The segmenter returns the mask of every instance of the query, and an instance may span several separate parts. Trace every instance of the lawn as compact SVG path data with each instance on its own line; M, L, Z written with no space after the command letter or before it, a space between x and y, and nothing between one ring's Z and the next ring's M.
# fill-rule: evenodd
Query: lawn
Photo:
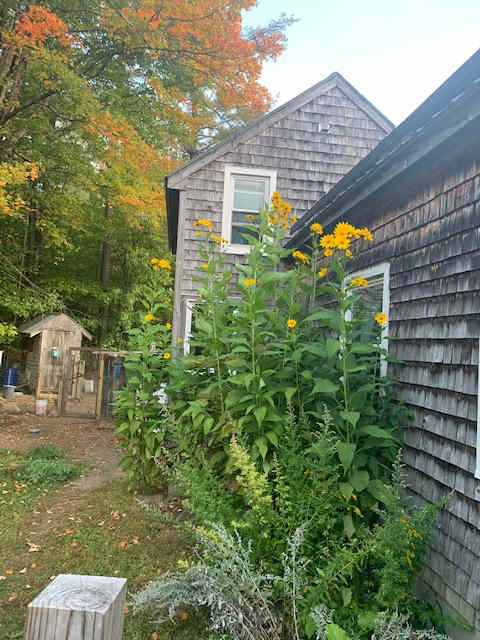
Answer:
M1 450L0 455L0 621L0 640L22 639L27 605L58 573L71 573L126 577L128 581L128 595L134 593L157 575L175 567L188 548L189 540L181 522L169 513L166 505L147 507L133 495L126 491L123 480L117 479L102 487L89 491L81 491L72 483L51 485L45 484L36 485L22 480L18 469L25 461L25 455ZM149 614L134 615L127 604L125 620L124 640L136 640L152 638L160 640L200 638L198 618L161 626L155 625Z

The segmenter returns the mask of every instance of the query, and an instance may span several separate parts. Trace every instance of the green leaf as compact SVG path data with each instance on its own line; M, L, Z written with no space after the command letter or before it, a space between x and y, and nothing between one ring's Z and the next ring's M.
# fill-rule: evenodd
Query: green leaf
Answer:
M360 417L360 413L355 411L341 411L340 414L344 420L348 422L354 427L355 427Z
M341 493L347 501L350 499L353 492L353 488L351 484L347 483L341 483L340 485L340 489Z
M317 626L313 620L309 615L306 620L305 627L305 632L307 636L307 638L309 638L313 637L317 630Z
M350 480L353 487L357 492L363 491L368 485L370 477L368 472L364 470L360 470L362 471L357 471L353 473Z
M265 433L265 435L272 444L277 447L278 445L278 437L275 431L269 431Z
M370 494L379 501L387 505L391 506L394 502L394 498L389 489L382 481L378 479L373 479L368 485L367 489Z
M287 402L290 403L293 396L297 391L297 388L295 387L289 387L285 389L285 394Z
M351 514L348 514L343 517L344 531L348 538L350 538L354 535L355 531L355 529L352 518Z
M303 346L303 351L310 353L314 354L312 355L325 356L326 354L326 350L324 345L317 343L313 343L311 344L307 344Z
M351 352L364 354L369 353L374 353L378 351L378 347L377 347L371 343L365 342L353 342L349 348Z
M268 448L268 443L264 436L261 437L255 440L255 444L260 452L261 455L263 459L265 459Z
M359 428L358 433L370 436L381 439L385 439L394 440L396 439L390 432L382 428L375 425L366 425Z
M321 378L319 380L317 377L314 387L312 391L313 394L318 393L334 393L339 390L339 386L331 382L330 380Z
M328 357L332 357L336 355L340 349L341 347L340 343L338 340L330 339L332 338L327 338L326 343L326 348Z
M352 443L338 442L337 445L337 449L341 463L346 473L350 467L355 453L356 447L356 443Z
M352 593L351 589L345 587L341 587L340 590L342 596L343 604L344 607L348 607L350 604L352 600Z
M267 413L267 408L265 407L258 407L253 412L257 420L258 426L259 424L260 427L264 420Z
M338 313L334 311L322 310L323 311L316 312L312 314L305 319L305 322L312 322L320 320L329 326L339 331L343 330L342 329L342 320Z
M366 610L359 613L357 617L358 624L361 629L365 631L369 631L373 630L375 626L375 622L378 615L378 611L372 610Z
M347 633L339 626L332 623L327 625L326 630L326 640L351 640Z

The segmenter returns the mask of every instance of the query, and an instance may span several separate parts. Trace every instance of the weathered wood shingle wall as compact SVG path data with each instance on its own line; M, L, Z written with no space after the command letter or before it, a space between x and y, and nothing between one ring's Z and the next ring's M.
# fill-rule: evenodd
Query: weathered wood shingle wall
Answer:
M414 189L406 179L403 197L396 196L377 205L371 216L375 242L355 260L355 269L386 261L390 262L390 353L403 362L390 367L389 373L399 381L398 395L414 413L414 421L404 430L405 454L410 489L414 497L437 501L454 489L454 494L441 515L433 539L424 579L440 602L446 603L480 630L480 481L475 479L476 455L478 377L480 323L480 162L469 160L433 174L431 180Z
M200 240L196 233L195 221L201 218L208 218L214 223L216 233L221 233L225 165L230 165L277 170L277 189L285 200L292 204L293 211L298 218L307 210L381 140L387 132L382 128L337 87L333 88L244 142L239 143L233 150L217 158L187 178L181 188L181 202L178 235L176 294L174 320L174 339L183 334L185 313L185 300L196 298L196 284L193 279L193 273L202 262L198 249ZM242 260L242 256L226 256L230 264ZM328 131L319 132L319 124L328 124Z

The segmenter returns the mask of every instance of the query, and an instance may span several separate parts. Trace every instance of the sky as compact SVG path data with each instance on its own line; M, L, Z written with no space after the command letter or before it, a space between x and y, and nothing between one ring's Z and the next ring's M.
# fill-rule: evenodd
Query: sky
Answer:
M262 25L283 12L296 17L299 21L287 29L287 49L276 61L265 63L261 82L268 88L275 100L274 106L279 106L335 71L339 72L359 91L397 126L480 47L480 0L328 0L259 0L258 6L246 14L245 23L250 26Z

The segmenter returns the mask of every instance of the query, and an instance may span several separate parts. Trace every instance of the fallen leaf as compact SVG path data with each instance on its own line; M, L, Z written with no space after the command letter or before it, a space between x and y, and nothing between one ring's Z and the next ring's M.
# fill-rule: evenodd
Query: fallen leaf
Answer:
M11 602L17 599L17 594L15 593L13 593L9 596L8 601Z
M119 541L117 544L118 547L123 549L124 548L126 547L126 542L122 540L123 541Z
M32 563L31 566L31 568L36 568L37 564L36 566L36 563Z
M140 541L138 536L133 536L132 541L133 539L133 543L138 545L139 543L140 545Z
M74 529L66 529L64 532L65 535L69 535L73 533L74 531Z
M0 581L5 580L6 580L6 576L4 576L0 575Z
M155 632L153 632L150 637L151 639L152 640L158 640L158 634Z
M119 519L119 511L115 511L111 513L112 517L115 519Z
M128 604L124 604L124 614L127 615L129 614L130 608Z
M38 545L34 543L30 542L27 541L26 543L29 547L29 552L37 552L39 551L41 547Z
M25 574L27 570L28 569L24 568L18 572L21 574Z
M13 574L13 570L12 569L8 569L7 571L6 569L6 574L10 575Z
M182 611L179 615L179 619L182 621L186 621L189 617L188 613L184 611Z

